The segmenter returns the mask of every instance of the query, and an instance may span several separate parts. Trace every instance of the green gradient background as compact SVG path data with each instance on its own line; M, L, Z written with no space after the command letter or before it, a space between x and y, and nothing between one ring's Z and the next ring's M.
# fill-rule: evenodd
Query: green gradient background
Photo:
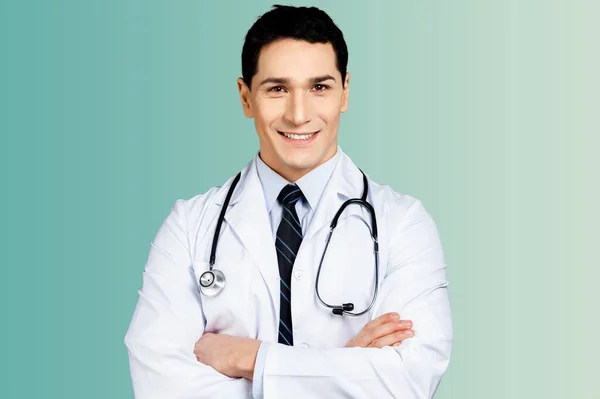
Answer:
M375 180L421 199L438 224L447 258L455 333L452 362L436 398L600 398L598 321L600 264L598 259L600 112L600 1L472 1L313 1L328 11L344 32L350 49L351 94L349 111L343 116L340 145ZM259 148L252 122L243 117L236 90L243 36L256 17L268 9L270 2L136 1L5 1L0 4L1 260L1 344L0 398L132 398L124 337L133 311L150 242L174 201L202 192L237 172Z

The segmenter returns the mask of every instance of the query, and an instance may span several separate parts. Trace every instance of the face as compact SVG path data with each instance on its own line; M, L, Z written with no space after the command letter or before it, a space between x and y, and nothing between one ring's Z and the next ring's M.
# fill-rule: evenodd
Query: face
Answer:
M290 39L282 39L263 47L259 55L257 71L251 82L251 91L239 77L238 86L245 115L254 120L260 143L260 157L269 166L289 181L293 182L335 155L337 148L337 138L341 113L346 111L349 91L349 73L343 85L341 75L337 68L335 53L331 44L311 43Z

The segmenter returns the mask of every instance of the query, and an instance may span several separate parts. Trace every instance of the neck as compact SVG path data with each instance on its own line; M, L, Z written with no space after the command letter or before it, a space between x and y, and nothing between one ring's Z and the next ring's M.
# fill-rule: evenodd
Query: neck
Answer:
M311 171L315 169L335 156L337 152L337 145L333 150L328 153L325 157L316 164L308 168L301 169L292 167L284 164L278 163L273 160L263 156L261 152L258 153L262 161L273 170L289 182L295 182Z

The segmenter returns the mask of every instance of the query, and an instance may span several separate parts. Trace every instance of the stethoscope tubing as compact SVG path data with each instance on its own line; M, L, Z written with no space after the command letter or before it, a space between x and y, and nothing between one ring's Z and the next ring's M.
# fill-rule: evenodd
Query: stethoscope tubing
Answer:
M363 176L363 192L361 198L353 198L349 199L342 204L336 213L331 223L329 232L327 236L324 250L319 263L315 284L315 290L317 298L322 305L333 310L333 314L340 315L359 316L364 314L371 310L377 298L379 289L379 252L377 222L374 207L367 201L368 189L368 181L366 176L363 171L359 169ZM354 203L364 207L368 210L371 217L371 225L369 229L374 245L374 255L375 259L374 276L374 287L372 299L369 305L363 310L359 312L353 312L355 306L351 303L347 303L340 305L332 305L325 302L322 298L319 291L319 281L323 263L334 230L337 226L338 221L345 208ZM204 272L200 278L200 284L199 288L202 293L208 296L217 296L225 286L225 276L221 271L213 268L216 258L216 253L221 227L224 220L226 211L235 188L239 181L241 176L241 172L239 172L234 179L229 189L219 215L213 239L209 261L209 270ZM207 281L212 282L207 286Z

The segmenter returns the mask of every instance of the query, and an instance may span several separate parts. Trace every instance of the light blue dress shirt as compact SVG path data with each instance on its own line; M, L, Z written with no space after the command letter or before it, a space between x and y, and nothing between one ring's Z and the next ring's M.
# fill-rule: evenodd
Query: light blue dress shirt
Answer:
M301 190L305 198L296 202L296 211L299 218L303 234L305 234L314 214L316 208L341 154L338 147L336 154L330 159L300 178L295 183ZM255 156L258 175L263 189L266 205L270 220L274 245L278 227L282 216L283 208L276 199L280 192L289 182L264 163L259 156ZM262 342L257 355L253 378L253 396L257 399L263 399L263 375L268 343Z

